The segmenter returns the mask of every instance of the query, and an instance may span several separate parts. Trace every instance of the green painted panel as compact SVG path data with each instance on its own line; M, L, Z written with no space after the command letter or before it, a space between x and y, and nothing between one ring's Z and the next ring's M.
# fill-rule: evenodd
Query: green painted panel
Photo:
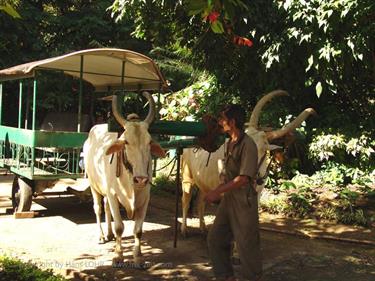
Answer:
M203 122L173 121L155 121L150 125L149 132L152 134L170 135L183 136L201 136L205 135L206 131L206 127ZM111 118L108 122L109 131L113 132L117 132L121 130L121 126L117 122L115 119Z
M35 131L35 147L54 147L61 148L78 147L82 147L84 143L88 136L88 133L68 132L55 132L39 131Z
M82 147L85 140L87 139L88 133L67 132L45 131L41 131L24 129L20 129L12 127L4 126L0 126L0 140L5 140L10 142L32 147L50 147L61 148L78 147Z
M149 130L151 134L164 134L169 135L190 136L200 136L205 135L206 131L206 125L202 122L175 121L156 121L150 125Z
M184 148L190 147L194 147L198 146L198 138L193 138L189 139L173 140L167 141L163 141L159 142L162 148L167 149L174 149L179 147Z

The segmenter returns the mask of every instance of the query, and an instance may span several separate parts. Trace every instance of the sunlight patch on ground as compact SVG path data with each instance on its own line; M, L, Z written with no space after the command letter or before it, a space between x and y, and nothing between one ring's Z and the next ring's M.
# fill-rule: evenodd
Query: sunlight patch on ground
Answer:
M351 263L358 265L362 264L364 262L359 258L351 256L347 256L342 259L344 260Z
M190 227L199 228L199 218L193 217L195 218L187 218L187 226ZM208 225L212 224L214 222L215 216L211 215L206 215L205 217L204 215L205 224ZM182 223L182 217L179 217L178 220L179 223Z
M170 228L171 226L163 224L157 223L153 223L145 221L143 224L142 228L143 232L151 231L156 230L161 230ZM123 220L124 226L123 238L124 237L128 237L133 236L134 222L135 221ZM94 226L95 231L99 232L99 230L96 225L96 223L91 223L89 224L80 224L79 227L82 228L86 228L87 230L88 231L93 229ZM106 230L106 225L103 221L102 224L103 230Z
M353 229L348 228L350 227L344 226L332 226L330 227L326 227L325 229L327 232L339 234L344 233L350 232L354 232L357 230Z

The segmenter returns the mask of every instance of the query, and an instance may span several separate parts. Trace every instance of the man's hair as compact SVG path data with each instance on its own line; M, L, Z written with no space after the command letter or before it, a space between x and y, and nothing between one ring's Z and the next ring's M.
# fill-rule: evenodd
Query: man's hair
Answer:
M246 115L245 111L242 107L242 106L236 104L232 104L224 107L220 112L221 114L225 114L223 115L230 120L230 119L234 119L237 128L243 130L246 117Z

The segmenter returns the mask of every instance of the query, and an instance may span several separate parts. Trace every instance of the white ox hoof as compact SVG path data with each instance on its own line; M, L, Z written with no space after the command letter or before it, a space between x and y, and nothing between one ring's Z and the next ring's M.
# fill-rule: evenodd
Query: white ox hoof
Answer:
M186 225L182 224L180 230L181 234L183 238L187 238L188 233Z
M141 257L136 257L138 258L134 258L134 268L139 269L143 269L145 264Z
M133 252L133 258L134 264L136 268L141 268L142 266L143 261L142 256L141 250L139 246L135 246Z
M111 234L109 234L107 235L105 241L106 239L106 243L107 242L115 240L115 237L113 233Z
M106 242L106 240L104 236L100 236L98 242L98 244L105 244Z
M124 260L123 256L117 256L113 258L112 261L112 266L117 268L124 267Z
M206 235L208 231L206 225L205 224L201 224L200 226L200 230L201 234Z

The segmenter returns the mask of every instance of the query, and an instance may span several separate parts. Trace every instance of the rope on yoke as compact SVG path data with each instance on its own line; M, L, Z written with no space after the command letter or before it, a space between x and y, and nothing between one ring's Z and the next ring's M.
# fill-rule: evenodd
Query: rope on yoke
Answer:
M167 164L162 167L155 170L155 172L165 169L167 167L173 162L172 168L171 169L167 177L169 179L175 166L177 160L177 156L176 156L172 158ZM151 185L155 187L155 186L152 182Z
M176 161L177 160L177 156L176 156L172 158L171 161L170 161L164 166L155 170L156 172L162 170L167 167L172 163L172 161Z

